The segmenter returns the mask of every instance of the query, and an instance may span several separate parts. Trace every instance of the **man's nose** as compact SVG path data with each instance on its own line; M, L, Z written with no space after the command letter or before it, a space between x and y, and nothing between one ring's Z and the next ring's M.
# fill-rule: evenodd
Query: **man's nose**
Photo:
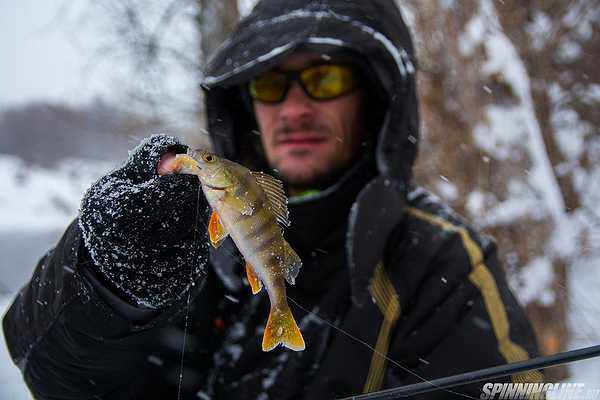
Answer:
M296 119L309 117L313 115L315 109L315 105L311 99L306 94L298 82L293 82L289 89L286 97L281 104L280 113L280 117L292 121Z

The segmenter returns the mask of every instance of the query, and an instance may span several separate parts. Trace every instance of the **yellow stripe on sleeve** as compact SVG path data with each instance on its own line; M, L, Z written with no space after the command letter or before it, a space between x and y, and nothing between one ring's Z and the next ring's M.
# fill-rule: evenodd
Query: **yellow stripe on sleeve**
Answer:
M509 320L496 283L492 274L484 262L481 249L469 234L466 228L454 225L442 218L415 208L410 207L405 211L417 218L438 226L445 230L458 233L470 260L472 270L468 277L471 282L477 287L481 294L498 343L498 350L509 363L527 360L531 357L524 348L512 341L509 334L510 330ZM526 382L543 382L543 375L537 371L531 371L524 373L516 374L512 376L513 383Z
M369 291L383 315L383 321L379 331L374 353L372 357L366 382L363 389L363 393L367 393L379 390L383 383L387 361L386 357L388 352L391 334L396 323L400 315L401 310L399 298L389 278L386 274L382 263L380 261L376 266L373 279L369 287Z

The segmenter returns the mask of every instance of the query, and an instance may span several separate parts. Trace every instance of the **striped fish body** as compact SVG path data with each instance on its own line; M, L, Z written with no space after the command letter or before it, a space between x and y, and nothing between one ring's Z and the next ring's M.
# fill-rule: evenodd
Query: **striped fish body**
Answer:
M247 263L251 265L256 276L265 286L272 304L279 304L286 301L283 268L283 256L285 240L274 216L269 210L265 194L249 171L243 167L231 164L230 169L239 183L224 191L212 189L207 185L202 186L205 195L211 207L217 214L221 223L230 236Z
M216 248L224 238L229 235L246 261L246 272L254 294L258 293L264 284L271 303L271 309L263 338L263 350L268 351L280 344L297 351L305 348L304 341L289 308L286 295L285 280L293 285L301 264L300 259L283 236L280 225L289 225L287 218L287 202L280 182L265 174L252 172L241 165L203 151L196 159L181 154L176 157L185 167L178 169L180 173L192 173L199 176L204 194L213 211L209 225L209 237Z

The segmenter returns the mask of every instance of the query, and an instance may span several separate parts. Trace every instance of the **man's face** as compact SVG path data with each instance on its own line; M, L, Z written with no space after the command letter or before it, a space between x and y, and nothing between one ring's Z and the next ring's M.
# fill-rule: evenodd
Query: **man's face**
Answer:
M330 100L314 100L307 96L298 82L293 82L284 100L279 103L264 103L254 100L254 110L261 136L262 145L269 163L290 186L292 192L296 188L301 190L326 179L331 174L347 168L359 151L362 131L361 120L361 111L363 95L361 90L355 90ZM323 61L320 55L309 53L297 53L286 58L278 67L284 70L299 70L307 66Z

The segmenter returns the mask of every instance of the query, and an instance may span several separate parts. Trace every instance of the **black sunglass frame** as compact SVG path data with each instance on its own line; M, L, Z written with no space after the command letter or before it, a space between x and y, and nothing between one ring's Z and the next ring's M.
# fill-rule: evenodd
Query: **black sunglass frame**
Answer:
M356 67L349 63L322 62L320 63L311 64L298 70L286 70L278 68L271 69L273 70L271 71L283 74L286 78L286 82L280 99L271 101L266 101L252 96L250 86L253 80L250 81L246 86L248 96L252 99L267 104L277 104L283 102L287 97L290 88L293 82L297 82L305 94L307 96L313 100L323 102L335 99L350 93L356 90L360 87L360 79L361 75ZM301 78L302 73L309 69L326 65L339 66L348 68L352 72L354 79L354 85L348 90L335 95L336 96L320 98L311 95L305 85Z

